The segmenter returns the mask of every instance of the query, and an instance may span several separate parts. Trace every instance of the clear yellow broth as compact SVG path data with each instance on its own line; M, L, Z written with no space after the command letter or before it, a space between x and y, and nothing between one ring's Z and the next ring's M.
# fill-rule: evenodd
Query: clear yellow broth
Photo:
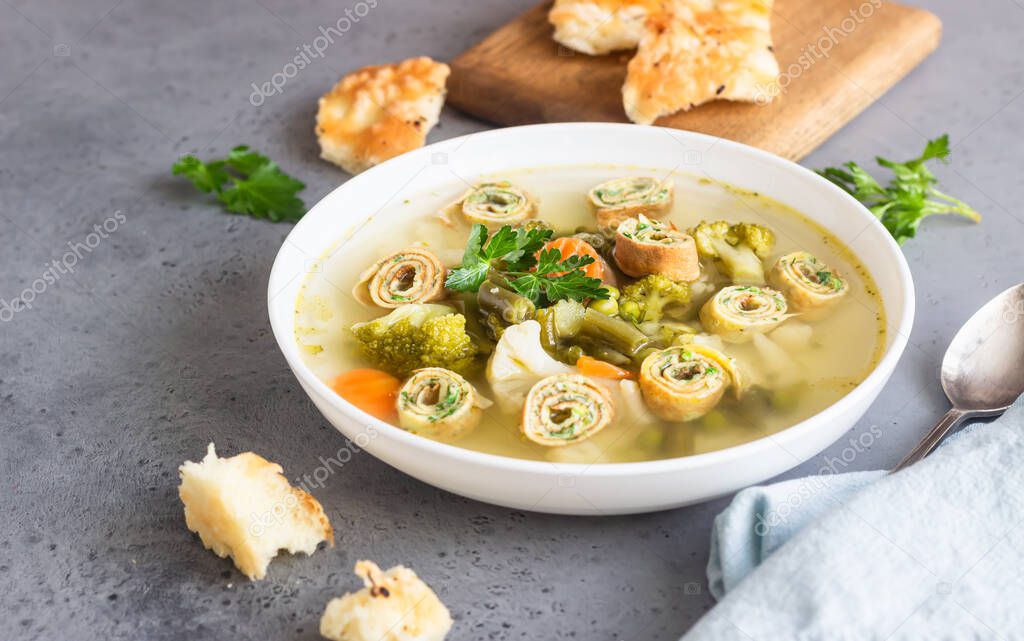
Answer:
M799 250L809 251L838 271L848 283L849 292L825 317L813 320L797 317L782 324L805 323L812 328L810 343L789 352L788 371L771 372L752 344L726 345L726 351L759 387L739 401L726 398L713 413L697 421L636 426L623 417L584 443L550 449L528 441L520 434L519 415L504 414L496 405L487 410L477 430L454 444L477 451L532 460L581 463L611 463L673 458L723 449L768 436L808 418L840 399L867 376L879 360L885 344L884 310L871 277L851 251L828 232L796 211L768 198L686 173L671 173L669 179L675 183L675 201L667 219L680 228L688 228L703 220L749 221L769 225L778 240L772 255L765 261L766 271L780 255ZM382 255L416 244L425 245L450 267L458 265L470 226L460 221L452 228L441 223L436 213L463 193L468 185L454 177L451 183L411 198L395 201L346 238L340 238L307 275L296 304L296 336L306 363L326 383L349 369L371 366L361 356L347 329L353 324L383 315L387 310L365 307L350 294L364 269ZM594 227L593 215L584 194L595 185L611 178L633 175L667 176L664 171L614 166L575 166L516 171L480 177L481 181L507 178L539 199L539 216L561 233L571 233L579 227ZM491 395L482 365L467 377L485 397Z

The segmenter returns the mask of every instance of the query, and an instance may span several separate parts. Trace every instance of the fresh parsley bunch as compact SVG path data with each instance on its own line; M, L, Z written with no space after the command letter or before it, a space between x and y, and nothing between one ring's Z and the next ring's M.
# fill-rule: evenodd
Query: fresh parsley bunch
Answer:
M518 293L538 305L563 299L582 300L593 298L604 299L609 298L609 291L603 287L600 279L588 277L583 269L595 261L591 256L570 255L564 258L558 249L541 250L554 234L550 229L503 226L489 237L487 227L477 223L471 230L461 265L449 273L445 283L446 288L455 291L477 292L492 270L501 274L506 282Z
M938 180L924 164L933 158L947 163L950 152L948 136L944 134L938 138L929 140L920 156L901 164L876 156L876 162L883 167L890 169L893 175L887 186L883 187L877 180L855 162L848 162L841 168L826 168L818 173L848 192L866 206L882 223L898 243L902 244L908 239L914 237L920 224L925 217L937 214L954 214L966 217L976 222L980 221L980 214L962 201L935 188Z
M305 187L304 183L284 173L273 161L243 145L233 148L225 159L204 162L192 155L183 156L172 166L172 174L186 176L196 188L205 193L214 193L228 211L276 221L298 221L306 212L305 203L295 195Z

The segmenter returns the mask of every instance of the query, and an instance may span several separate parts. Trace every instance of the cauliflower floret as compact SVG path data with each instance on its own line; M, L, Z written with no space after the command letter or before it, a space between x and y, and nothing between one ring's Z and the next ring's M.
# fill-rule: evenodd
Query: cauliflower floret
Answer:
M500 407L506 412L514 412L520 410L531 387L542 378L559 374L572 373L574 369L552 358L543 348L540 341L541 326L537 321L530 320L511 326L504 331L491 356L487 367L486 376Z
M416 369L430 367L440 367L458 372L465 371L479 350L465 330L466 318L449 307L435 304L409 304L400 306L386 316L367 322L353 325L351 330L362 349L364 356L379 368L401 377L407 376Z
M690 292L687 283L674 281L660 274L651 274L623 288L619 301L619 311L622 318L637 323L648 321L660 321L664 315L666 308L684 306L690 301Z
M786 349L766 336L756 333L752 341L759 359L760 386L770 389L776 389L793 385L803 381L803 367L789 355Z
M349 593L328 603L320 622L320 634L333 641L442 641L452 627L452 619L448 610L433 591L412 570L398 565L383 573L376 564L364 560L356 563L355 573L363 578L366 587L354 593Z
M764 269L762 261L774 248L775 240L773 232L761 225L750 223L741 223L731 224L725 220L713 222L702 222L690 232L696 241L698 252L702 258L713 259L720 268L735 284L754 285L764 285L765 281Z

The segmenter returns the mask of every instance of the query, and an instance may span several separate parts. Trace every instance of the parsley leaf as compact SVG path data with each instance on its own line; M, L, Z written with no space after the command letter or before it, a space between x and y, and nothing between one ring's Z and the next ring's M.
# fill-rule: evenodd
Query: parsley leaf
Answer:
M227 211L275 221L297 221L305 214L305 204L296 194L306 187L302 182L284 173L273 161L243 145L233 148L226 158L205 163L192 155L182 156L172 167L172 174L185 176L196 188L205 193L215 193Z
M503 226L488 240L488 232L486 226L477 223L471 230L461 265L449 273L445 283L446 288L456 291L477 291L492 268L502 271L526 271L536 263L535 254L553 234L550 230L539 228L526 229Z
M205 193L219 191L222 184L228 180L229 176L226 170L224 161L216 161L205 163L190 155L185 155L173 164L172 169L172 175L183 175L191 181L196 188Z
M509 274L514 278L510 281L512 288L538 305L563 299L568 299L581 301L590 298L607 299L610 293L603 285L600 279L587 276L584 268L595 261L592 256L571 255L563 261L560 250L554 248L541 252L535 270L528 272L513 272Z
M938 181L934 174L925 166L930 159L947 162L950 154L948 134L928 141L921 155L908 161L900 163L877 157L876 162L893 173L888 185L883 185L855 162L848 162L841 168L831 167L817 172L838 186L865 205L882 223L898 243L902 244L908 239L914 237L920 224L926 216L940 214L956 214L977 222L981 219L980 215L963 201L943 193L934 187Z
M512 289L539 305L563 299L583 300L589 298L607 299L610 291L603 287L600 279L588 277L583 269L595 261L591 256L572 255L564 260L559 249L541 250L553 234L552 230L536 227L530 228L503 226L488 238L487 228L481 224L475 224L470 232L461 265L450 272L445 283L446 288L456 291L477 291L493 270L502 273Z

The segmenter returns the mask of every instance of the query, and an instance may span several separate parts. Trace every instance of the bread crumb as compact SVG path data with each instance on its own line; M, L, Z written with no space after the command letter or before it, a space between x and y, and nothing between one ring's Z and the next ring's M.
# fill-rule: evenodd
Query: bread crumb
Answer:
M383 572L373 562L364 560L356 563L354 572L363 578L366 587L354 593L349 593L328 603L320 622L320 634L333 641L442 641L452 627L452 621L449 611L430 588L411 570L399 565Z
M187 528L199 535L205 547L223 558L230 556L239 570L251 579L263 579L270 562L281 549L294 553L312 554L321 541L328 541L333 547L333 530L319 502L302 489L292 487L283 475L281 467L251 452L245 452L229 458L217 457L214 444L210 442L206 455L200 463L187 461L179 468L180 478L179 495L183 503Z

